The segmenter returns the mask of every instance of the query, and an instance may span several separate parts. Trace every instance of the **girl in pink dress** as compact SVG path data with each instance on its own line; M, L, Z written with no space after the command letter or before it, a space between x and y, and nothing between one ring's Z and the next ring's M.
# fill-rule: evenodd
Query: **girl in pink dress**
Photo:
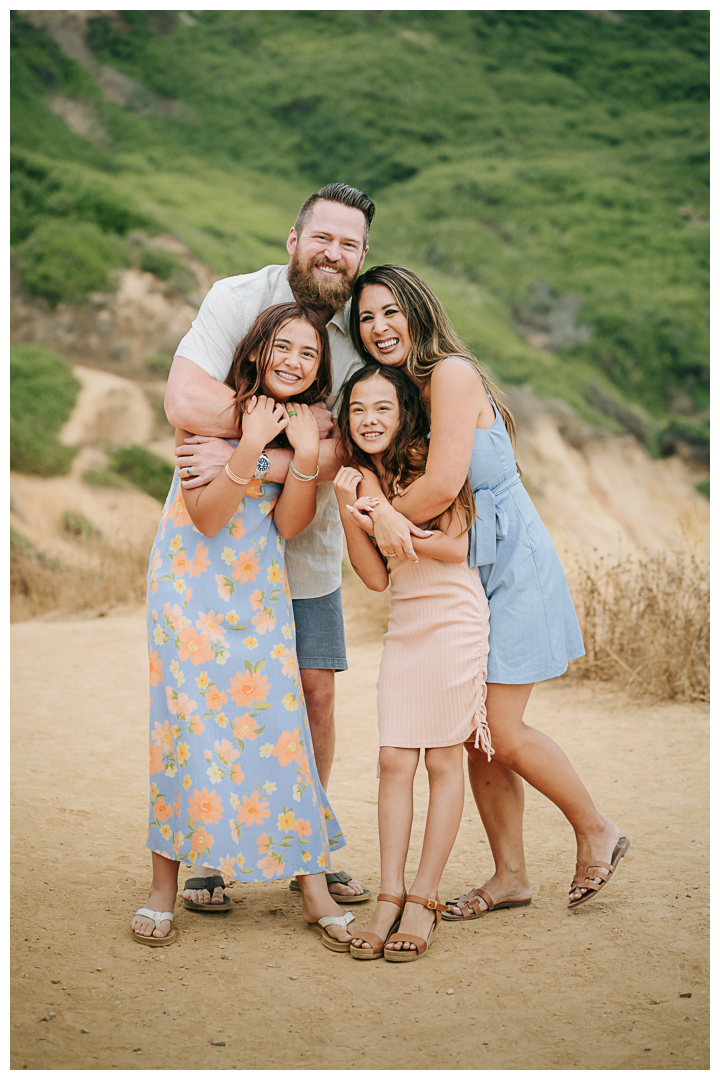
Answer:
M459 829L463 805L463 744L470 738L490 756L492 751L485 713L485 689L489 626L488 604L478 575L469 566L467 532L475 516L472 492L467 483L448 509L429 524L425 536L416 540L417 563L384 558L353 515L352 506L363 493L363 482L373 473L391 500L425 471L428 421L417 388L402 371L371 363L353 375L344 389L338 420L344 466L334 481L351 564L368 587L379 592L391 585L391 610L378 679L378 714L380 739L378 804L381 864L381 889L376 910L367 928L354 936L350 952L355 958L410 962L424 955L436 932L443 906L437 902L439 881ZM429 804L421 859L410 893L406 895L404 877L413 816L413 782L422 749L429 778ZM425 935L411 932L407 922L416 921L417 904L435 913Z

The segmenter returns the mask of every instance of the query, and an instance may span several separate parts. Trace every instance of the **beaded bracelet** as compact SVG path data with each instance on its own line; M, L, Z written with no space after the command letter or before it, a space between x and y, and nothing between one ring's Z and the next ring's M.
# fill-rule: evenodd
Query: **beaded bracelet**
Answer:
M241 478L235 475L230 469L228 464L226 462L225 467L225 471L227 475L234 483L242 486L246 486L251 483L251 479L247 479Z
M297 470L292 461L290 463L290 471L294 477L302 481L313 481L317 479L319 475L319 463L314 474L312 475L306 475Z

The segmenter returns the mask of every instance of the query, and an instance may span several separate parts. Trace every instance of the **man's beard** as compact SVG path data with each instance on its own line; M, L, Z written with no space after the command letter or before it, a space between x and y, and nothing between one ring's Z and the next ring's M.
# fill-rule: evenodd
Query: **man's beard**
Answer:
M312 272L314 266L328 265L328 259L317 256L305 266L301 266L296 253L291 257L288 267L288 282L298 302L309 307L322 310L330 308L335 312L341 310L350 298L355 278L350 276L344 266L339 265L337 275L328 278L327 281L318 279Z

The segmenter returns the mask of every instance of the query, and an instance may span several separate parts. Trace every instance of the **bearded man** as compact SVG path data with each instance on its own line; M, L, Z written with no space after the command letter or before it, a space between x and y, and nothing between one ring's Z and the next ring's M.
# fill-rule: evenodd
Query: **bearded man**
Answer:
M214 283L188 333L180 342L168 379L165 401L166 416L173 426L197 433L176 451L183 487L196 487L210 482L229 459L234 448L220 439L238 437L231 417L235 393L224 383L237 347L258 315L272 305L295 300L320 312L327 326L332 352L333 386L328 405L311 406L321 434L316 516L309 528L286 544L286 564L296 624L298 660L320 782L327 789L334 752L334 674L347 668L341 595L342 529L331 483L339 468L332 431L332 407L343 383L362 362L351 342L348 326L350 293L366 256L368 231L376 209L370 199L359 190L339 183L326 186L303 203L287 241L290 265L270 265L252 274L229 277ZM344 872L326 874L330 891L344 904L369 899L370 892ZM278 449L266 452L271 466L262 474L267 481L284 483L293 451ZM220 887L211 893L208 888L185 889L183 898L202 905L222 904L224 894Z

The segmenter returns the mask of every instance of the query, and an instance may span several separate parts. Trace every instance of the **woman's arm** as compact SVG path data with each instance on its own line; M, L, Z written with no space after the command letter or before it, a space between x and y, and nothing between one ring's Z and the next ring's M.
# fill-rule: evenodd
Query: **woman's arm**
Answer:
M339 507L341 520L346 538L349 559L355 571L368 588L381 593L388 585L388 574L386 564L367 534L353 519L349 509L356 501L358 485L364 478L359 471L351 467L342 467L334 480L334 487Z
M288 466L283 490L275 505L273 517L277 530L283 538L289 539L297 535L312 522L316 512L317 480L314 475L318 468L320 442L318 428L309 406L288 402L287 409L296 414L289 418L286 432L294 451L292 462L294 470L314 479L306 480L298 478Z
M440 528L433 531L429 538L419 538L414 541L416 550L423 555L440 561L461 564L467 561L468 557L469 542L464 516L456 511L451 517L449 513L444 514L440 522Z
M288 420L284 407L263 396L250 406L243 420L243 434L228 463L230 471L245 482L238 484L229 477L224 469L208 484L202 487L183 491L185 505L194 524L205 536L215 536L230 520L243 498L254 473L261 449L287 427ZM176 446L181 444L189 433L179 427L176 431Z

